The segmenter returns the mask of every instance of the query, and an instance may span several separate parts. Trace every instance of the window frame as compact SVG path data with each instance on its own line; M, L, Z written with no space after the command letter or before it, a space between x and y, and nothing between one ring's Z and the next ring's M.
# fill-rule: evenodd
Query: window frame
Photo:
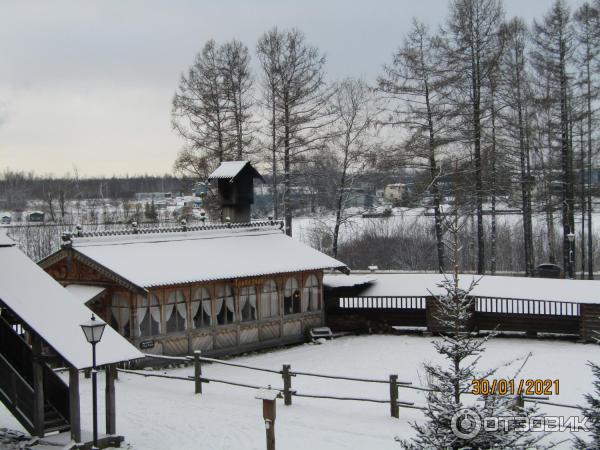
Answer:
M207 286L201 286L194 289L191 302L191 314L194 316L190 319L194 329L205 329L213 326L213 311L212 296L210 290ZM195 315L193 313L194 303L199 303L198 309ZM207 302L209 306L209 313L206 313L204 306ZM196 319L200 316L199 320Z
M165 307L173 306L173 310L168 320L165 316L165 326L167 334L172 333L185 332L188 327L188 318L187 299L183 288L182 288L171 291L168 295L165 303ZM177 306L179 304L184 304L185 317L182 315ZM170 329L172 320L175 322L175 329ZM173 297L176 301L170 301Z
M298 281L296 277L292 276L286 279L284 286L283 296L284 304L284 315L290 315L297 314L301 313L301 293Z

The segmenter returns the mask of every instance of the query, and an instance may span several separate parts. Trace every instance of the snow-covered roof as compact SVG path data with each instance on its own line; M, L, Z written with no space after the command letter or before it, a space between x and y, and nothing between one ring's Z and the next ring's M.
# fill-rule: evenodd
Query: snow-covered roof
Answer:
M496 276L486 276L463 274L459 277L460 288L467 289L473 280L479 281L471 292L473 296L483 297L525 299L532 300L547 300L577 303L600 303L600 281L590 280L576 280ZM377 280L360 291L359 296L389 297L396 296L417 297L422 296L439 295L444 292L436 285L444 279L441 274L410 274L376 273L372 275ZM327 275L325 283L333 283L336 278L345 279L345 275L333 275ZM334 283L343 284L341 280Z
M0 299L10 310L24 321L73 367L80 369L92 367L92 350L83 333L80 324L89 320L92 312L15 246L0 247ZM136 348L109 326L107 326L101 340L97 345L97 364L102 365L137 359L144 357Z
M6 231L2 229L0 229L0 247L11 246L15 245L15 242L6 235Z
M85 304L90 301L96 298L103 293L107 289L102 286L87 285L71 284L65 287L69 292L83 304Z
M271 274L346 267L343 263L328 256L284 234L278 227L265 225L188 231L146 233L73 239L72 246L76 251L133 284L142 288L226 279L259 276Z
M208 179L233 179L248 165L250 166L251 170L255 173L255 177L262 178L260 175L248 161L227 161L221 163L219 167L209 175Z
M332 274L325 274L323 280L323 286L330 288L334 288L351 287L369 284L370 283L376 282L377 278L374 276L354 275L340 276Z

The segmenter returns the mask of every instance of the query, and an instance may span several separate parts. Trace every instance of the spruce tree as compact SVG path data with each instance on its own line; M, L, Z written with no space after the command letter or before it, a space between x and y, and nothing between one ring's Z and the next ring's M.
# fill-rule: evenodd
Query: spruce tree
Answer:
M471 402L467 405L463 401L464 396L471 391L472 380L486 378L494 374L496 369L482 371L477 368L479 359L485 349L485 344L494 333L479 338L470 328L474 310L473 299L470 294L477 284L478 280L474 279L464 288L459 282L459 272L458 257L460 249L458 236L462 226L459 222L457 211L453 219L447 226L447 232L452 238L450 245L453 254L449 256L453 263L453 273L449 276L445 276L438 286L444 294L436 296L437 304L437 313L435 318L446 331L440 338L433 343L437 352L445 358L446 364L424 363L429 389L426 399L425 422L410 424L417 433L413 439L399 441L406 450L439 449L479 449L528 447L538 442L543 436L521 431L514 426L494 431L485 431L481 425L484 417L529 417L537 412L534 407L520 407L512 396L489 395L483 398L484 402Z

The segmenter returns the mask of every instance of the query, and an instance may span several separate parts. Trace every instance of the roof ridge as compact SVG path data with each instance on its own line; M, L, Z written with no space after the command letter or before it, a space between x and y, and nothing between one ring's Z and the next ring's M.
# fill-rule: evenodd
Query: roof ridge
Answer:
M139 227L136 222L133 222L131 228L125 228L114 230L92 231L83 231L81 226L77 226L75 232L67 232L62 234L63 246L69 247L75 240L116 236L134 236L145 235L149 236L167 233L172 233L196 231L212 231L217 230L240 229L246 228L251 229L273 227L283 228L283 221L270 219L260 221L237 223L228 222L197 225L189 225L184 221L178 226Z

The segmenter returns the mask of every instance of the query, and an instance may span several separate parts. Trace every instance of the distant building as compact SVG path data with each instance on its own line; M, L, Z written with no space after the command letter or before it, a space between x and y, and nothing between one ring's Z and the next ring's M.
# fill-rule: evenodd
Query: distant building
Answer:
M167 199L172 199L172 193L168 192L143 192L141 193L135 193L135 200L140 201L163 201Z
M10 214L2 214L0 217L0 223L3 224L10 224L12 220L12 218Z
M396 202L400 201L404 198L406 191L406 185L403 183L396 183L392 184L389 184L385 186L384 193L384 198L389 201Z
M30 222L44 222L45 217L45 213L41 211L33 211L28 214L27 219Z
M208 189L209 187L207 183L201 182L196 182L193 187L193 195L199 197L207 194L208 193Z

